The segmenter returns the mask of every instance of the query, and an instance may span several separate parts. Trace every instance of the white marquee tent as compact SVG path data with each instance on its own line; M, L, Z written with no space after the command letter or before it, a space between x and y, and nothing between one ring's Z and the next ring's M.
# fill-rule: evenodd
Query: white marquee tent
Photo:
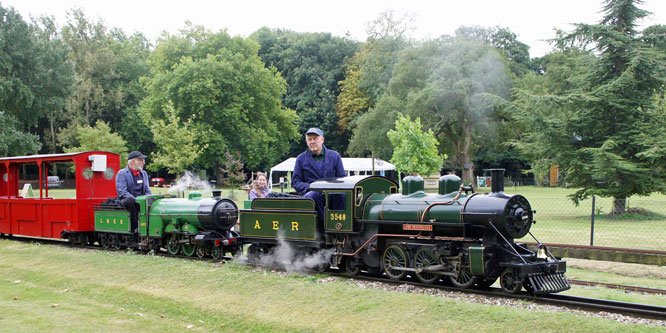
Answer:
M345 172L349 175L353 172L358 174L363 172L368 173L373 170L372 164L373 158L342 158L343 165ZM270 169L269 178L269 183L272 187L272 178L273 172L293 172L296 160L296 158L292 157L276 165ZM374 171L383 171L394 170L395 166L393 164L380 159L374 158Z

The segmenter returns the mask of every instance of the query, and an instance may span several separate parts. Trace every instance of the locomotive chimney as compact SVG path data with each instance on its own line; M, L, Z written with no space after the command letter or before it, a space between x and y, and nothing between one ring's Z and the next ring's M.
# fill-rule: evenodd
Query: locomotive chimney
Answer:
M504 173L505 169L490 169L491 173L491 192L493 193L504 192Z
M217 198L221 197L221 195L222 191L220 190L212 190L212 192L213 198Z

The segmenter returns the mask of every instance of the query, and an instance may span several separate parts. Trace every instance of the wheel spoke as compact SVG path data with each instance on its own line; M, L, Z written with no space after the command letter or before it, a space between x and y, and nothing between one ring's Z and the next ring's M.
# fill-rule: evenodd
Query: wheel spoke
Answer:
M391 245L385 250L383 262L384 270L388 276L392 279L402 279L406 275L406 271L395 268L403 268L407 267L407 257L405 252L401 246L397 245Z
M437 258L434 252L431 247L424 246L419 249L416 254L414 260L414 267L416 270L416 277L422 282L427 283L431 283L435 282L438 278L438 274L434 272L430 271L419 271L420 269L435 265L437 264Z
M176 256L179 252L181 247L179 242L178 241L178 237L174 235L171 235L167 237L167 251L171 254Z
M460 264L461 265L460 270L458 276L450 276L449 278L451 283L456 287L465 289L471 287L476 281L476 277L472 275L469 264L469 258L466 254L462 256Z
M513 269L508 268L500 275L500 285L505 292L512 293L516 293L521 290L523 284L516 273Z
M223 258L224 254L223 248L220 246L213 246L211 250L211 257L215 260L220 260Z

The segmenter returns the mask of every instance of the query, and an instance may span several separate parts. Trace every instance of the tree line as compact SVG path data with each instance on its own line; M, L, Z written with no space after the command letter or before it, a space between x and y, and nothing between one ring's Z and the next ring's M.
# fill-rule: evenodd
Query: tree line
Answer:
M153 44L141 33L128 34L87 17L81 9L72 9L61 27L50 16L25 20L12 8L0 8L0 155L5 156L101 149L125 154L131 149L150 154L152 170L177 174L188 168L211 170L221 178L227 153L240 155L248 169L265 169L306 149L301 135L308 127L321 127L326 134L326 145L346 155L391 159L395 149L387 134L395 129L397 120L419 119L422 130L431 132L437 143L443 171L457 171L468 183L483 168L501 166L516 174L524 169L540 176L553 165L559 165L563 183L580 189L572 198L579 201L593 194L622 198L666 190L666 141L662 130L666 124L664 95L666 27L659 25L637 30L638 22L648 14L635 0L607 1L602 9L605 17L598 23L578 23L573 31L558 31L552 40L553 50L543 57L530 58L528 46L518 40L516 34L503 27L462 26L454 34L426 40L409 38L411 19L386 12L367 25L367 39L361 42L327 33L303 33L264 27L245 38L187 23L177 34L163 33Z

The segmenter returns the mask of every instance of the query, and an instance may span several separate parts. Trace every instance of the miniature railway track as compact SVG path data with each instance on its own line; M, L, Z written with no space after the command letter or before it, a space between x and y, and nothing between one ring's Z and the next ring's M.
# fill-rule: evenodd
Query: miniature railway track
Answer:
M392 284L406 284L424 288L432 288L450 291L455 291L474 294L491 297L521 299L544 304L554 305L581 310L596 311L602 311L612 313L617 313L651 319L666 320L666 307L643 304L631 303L566 295L556 294L550 294L537 296L525 293L509 294L502 292L500 288L488 288L484 290L474 289L462 289L449 286L433 284L425 284L420 282L405 280L392 280L387 278L375 276L355 276L351 277L344 274L331 272L332 275L354 279Z
M666 290L660 289L641 287L625 285L614 284L597 282L576 280L569 279L570 284L580 285L585 286L601 286L606 288L623 290L633 292L637 292L653 294L661 294L666 295Z
M438 284L427 284L411 280L394 280L380 276L360 275L352 276L344 274L333 268L326 273L334 276L358 280L378 282L397 285L406 284L422 288L430 288L468 293L491 297L521 299L544 304L548 304L589 311L603 311L613 313L617 313L651 319L666 320L666 307L643 304L631 303L558 294L550 294L537 296L525 293L510 294L502 292L500 288L472 289L464 289ZM657 289L628 286L573 280L572 284L589 285L599 285L611 288L650 293L662 294L666 291ZM23 237L12 237L3 234L0 239L8 239L26 242L37 242L41 244L60 245L70 245L68 242L56 239L39 239ZM210 258L199 258L195 256L172 255L155 250L155 255L168 257L210 261L215 262ZM98 246L77 246L73 248L99 250L105 250ZM237 263L249 265L248 260L241 259ZM267 268L280 269L272 266L262 266ZM234 259L227 256L222 261ZM144 250L139 252L146 253Z

